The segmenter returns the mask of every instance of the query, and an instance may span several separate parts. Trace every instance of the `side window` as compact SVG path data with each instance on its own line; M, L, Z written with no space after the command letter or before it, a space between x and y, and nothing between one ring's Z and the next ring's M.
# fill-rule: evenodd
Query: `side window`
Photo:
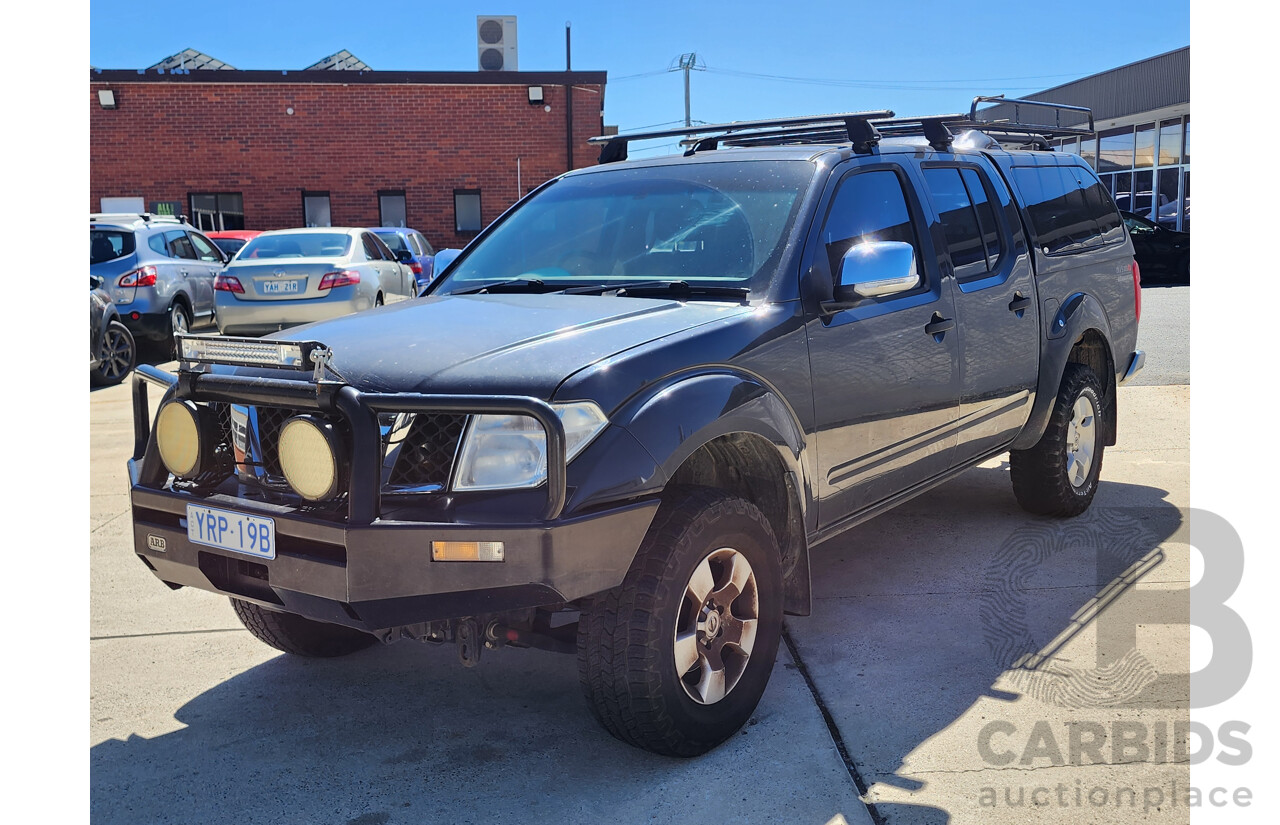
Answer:
M902 241L914 246L917 263L921 260L920 247L912 224L910 212L900 179L894 172L885 169L854 174L841 182L834 196L822 230L821 241L824 245L833 278L838 274L841 258L848 249L857 244L873 241Z
M999 260L1003 252L1001 236L994 209L988 192L989 182L986 174L972 168L965 168L960 171L965 185L978 217L988 264L988 271L995 271Z
M195 233L189 233L190 240L200 260L215 263L221 263L223 259L211 242L200 235Z
M366 258L371 261L377 261L383 259L379 251L371 233L362 233L361 238Z
M1120 216L1106 188L1090 170L1079 170L1082 175L1085 188L1084 194L1086 205L1095 222L1104 242L1108 244L1122 240L1124 233Z
M1038 245L1045 254L1059 253L1097 241L1100 235L1085 200L1084 189L1077 180L1075 168L1056 166L1013 166L1013 175L1027 204L1027 212L1036 235Z
M380 256L385 260L393 262L399 261L396 256L385 243L382 239L375 234L368 235L372 240Z
M148 240L148 244L149 248L158 253L167 257L172 256L166 242L165 235L161 233L155 233Z
M957 280L968 280L987 275L988 268L983 235L976 211L968 193L959 168L929 168L924 170L924 175L931 198L940 215Z
M424 254L430 256L434 256L435 252L424 236L418 235L414 237L417 237Z
M169 257L194 260L198 258L196 253L185 231L178 230L164 232L164 237L169 250Z

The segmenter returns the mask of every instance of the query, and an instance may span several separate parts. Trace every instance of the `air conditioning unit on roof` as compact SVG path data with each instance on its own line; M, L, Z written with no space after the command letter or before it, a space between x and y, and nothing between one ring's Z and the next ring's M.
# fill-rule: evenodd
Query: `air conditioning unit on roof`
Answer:
M517 29L515 16L477 16L478 66L480 71L518 71L517 46Z

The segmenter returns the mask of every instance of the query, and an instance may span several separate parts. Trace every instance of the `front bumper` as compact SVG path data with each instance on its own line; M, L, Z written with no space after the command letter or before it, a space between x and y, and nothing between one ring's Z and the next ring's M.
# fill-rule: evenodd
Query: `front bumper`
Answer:
M134 383L135 450L129 465L135 552L158 578L172 586L191 586L273 607L311 618L371 631L429 621L482 615L567 602L613 588L622 582L656 512L657 500L640 500L583 515L561 517L567 489L563 425L547 403L531 398L367 394L346 385L182 372L177 379L145 365L138 370ZM215 492L204 494L173 488L155 447L144 379L167 386L166 397L310 408L343 415L351 426L350 485L343 516ZM548 475L544 516L521 523L467 523L401 520L393 509L384 511L380 493L378 412L445 410L475 412L521 412L540 421L547 432ZM195 503L274 519L277 557L270 560L220 550L188 541L187 503ZM504 541L505 554L502 562L438 562L431 559L431 541Z
M606 590L621 583L657 509L657 501L647 501L591 515L523 525L474 525L379 522L362 526L340 525L283 513L267 504L258 507L231 497L196 498L185 493L150 489L137 484L138 464L131 465L134 542L137 554L159 579L172 586L190 586L275 607L310 618L370 631L440 619L458 618L561 603ZM188 541L186 507L188 501L270 517L275 521L277 556L272 560L241 556ZM504 541L506 559L501 562L436 562L431 559L431 541Z

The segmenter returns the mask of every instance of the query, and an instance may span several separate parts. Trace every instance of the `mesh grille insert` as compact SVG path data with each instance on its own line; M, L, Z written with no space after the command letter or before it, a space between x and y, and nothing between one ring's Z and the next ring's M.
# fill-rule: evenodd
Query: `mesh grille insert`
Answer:
M466 415L421 413L416 415L403 442L389 479L389 485L393 487L414 487L430 485L447 486L460 438L467 419Z

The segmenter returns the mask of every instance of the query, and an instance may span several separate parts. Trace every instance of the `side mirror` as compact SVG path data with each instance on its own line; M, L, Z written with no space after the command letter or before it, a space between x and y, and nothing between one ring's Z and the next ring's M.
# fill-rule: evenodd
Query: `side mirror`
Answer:
M921 284L912 245L898 241L873 241L854 245L847 250L842 257L834 291L834 300L822 303L823 311L832 312L848 308L862 298L885 297L913 290Z
M433 268L434 278L439 278L457 257L461 254L461 250L457 249L445 249L437 251L434 257Z
M413 253L407 249L395 250L396 259L400 262L408 264L412 262L414 259Z

